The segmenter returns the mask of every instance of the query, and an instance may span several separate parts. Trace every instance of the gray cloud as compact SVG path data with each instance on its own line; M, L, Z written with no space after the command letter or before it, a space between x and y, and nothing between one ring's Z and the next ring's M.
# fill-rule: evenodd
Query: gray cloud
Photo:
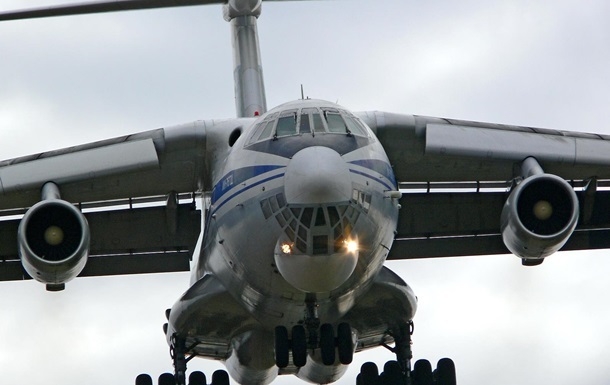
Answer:
M605 19L610 10L606 1L520 1L503 4L473 0L460 2L379 0L266 3L259 24L269 107L300 97L299 84L304 83L306 95L338 102L354 110L379 110L596 132L609 133L610 27ZM230 33L218 7L199 7L180 10L150 11L0 23L0 157L7 158L198 119L234 116ZM420 300L413 346L416 358L436 360L447 355L455 359L461 385L546 383L599 385L608 383L610 372L607 364L610 312L606 303L610 290L607 251L556 254L537 268L523 268L514 256L499 256L388 263L413 287ZM188 286L188 274L78 279L68 284L66 292L52 294L34 282L0 283L0 372L7 383L26 380L33 384L131 383L138 372L158 373L172 369L162 331L163 313ZM354 384L358 366L367 359L381 363L393 356L378 349L360 355L340 385ZM3 0L1 10L56 3L50 0ZM211 371L222 365L194 359L190 368ZM294 377L278 379L279 384L295 384Z

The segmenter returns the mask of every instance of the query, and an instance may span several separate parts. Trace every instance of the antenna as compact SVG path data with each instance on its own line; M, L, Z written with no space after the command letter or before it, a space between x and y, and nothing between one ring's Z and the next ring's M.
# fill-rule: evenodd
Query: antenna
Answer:
M304 100L305 99L304 94L303 85L302 83L300 87L301 89L301 100Z

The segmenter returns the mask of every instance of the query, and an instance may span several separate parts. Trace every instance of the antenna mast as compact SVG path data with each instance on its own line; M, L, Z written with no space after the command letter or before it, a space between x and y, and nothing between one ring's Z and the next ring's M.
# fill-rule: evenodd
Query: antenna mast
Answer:
M230 0L223 7L223 17L231 23L234 64L234 75L236 108L238 117L251 117L260 115L267 111L259 44L257 28L257 19L261 12L261 0Z

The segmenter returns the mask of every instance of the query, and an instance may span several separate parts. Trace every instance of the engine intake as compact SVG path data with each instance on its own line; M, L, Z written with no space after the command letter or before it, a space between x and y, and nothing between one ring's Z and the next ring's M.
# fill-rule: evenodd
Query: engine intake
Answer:
M66 282L76 277L83 269L86 263L89 251L90 235L88 224L82 213L70 203L59 199L49 199L38 203L28 210L21 221L18 231L18 237L19 251L23 267L34 279L46 284L48 290L61 290Z
M511 252L524 260L524 264L536 264L534 260L540 260L556 252L565 244L577 225L579 214L579 206L577 197L572 187L563 179L555 175L542 173L528 177L519 184L512 192L504 205L501 217L501 230L504 243Z

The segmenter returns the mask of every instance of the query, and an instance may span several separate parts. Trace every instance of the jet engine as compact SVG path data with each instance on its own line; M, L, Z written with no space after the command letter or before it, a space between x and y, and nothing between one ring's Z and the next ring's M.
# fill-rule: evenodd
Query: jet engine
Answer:
M83 269L86 263L89 251L90 235L88 224L82 213L70 203L59 199L48 199L38 203L27 211L20 223L18 231L18 238L19 252L24 269L35 279L47 285L47 290L55 291L63 289L66 282L76 277Z
M577 197L572 187L563 179L552 174L540 173L524 179L512 192L504 205L501 217L501 231L504 243L511 252L523 260L524 265L533 265L541 263L543 259L557 251L565 244L577 225L579 214L579 206Z

